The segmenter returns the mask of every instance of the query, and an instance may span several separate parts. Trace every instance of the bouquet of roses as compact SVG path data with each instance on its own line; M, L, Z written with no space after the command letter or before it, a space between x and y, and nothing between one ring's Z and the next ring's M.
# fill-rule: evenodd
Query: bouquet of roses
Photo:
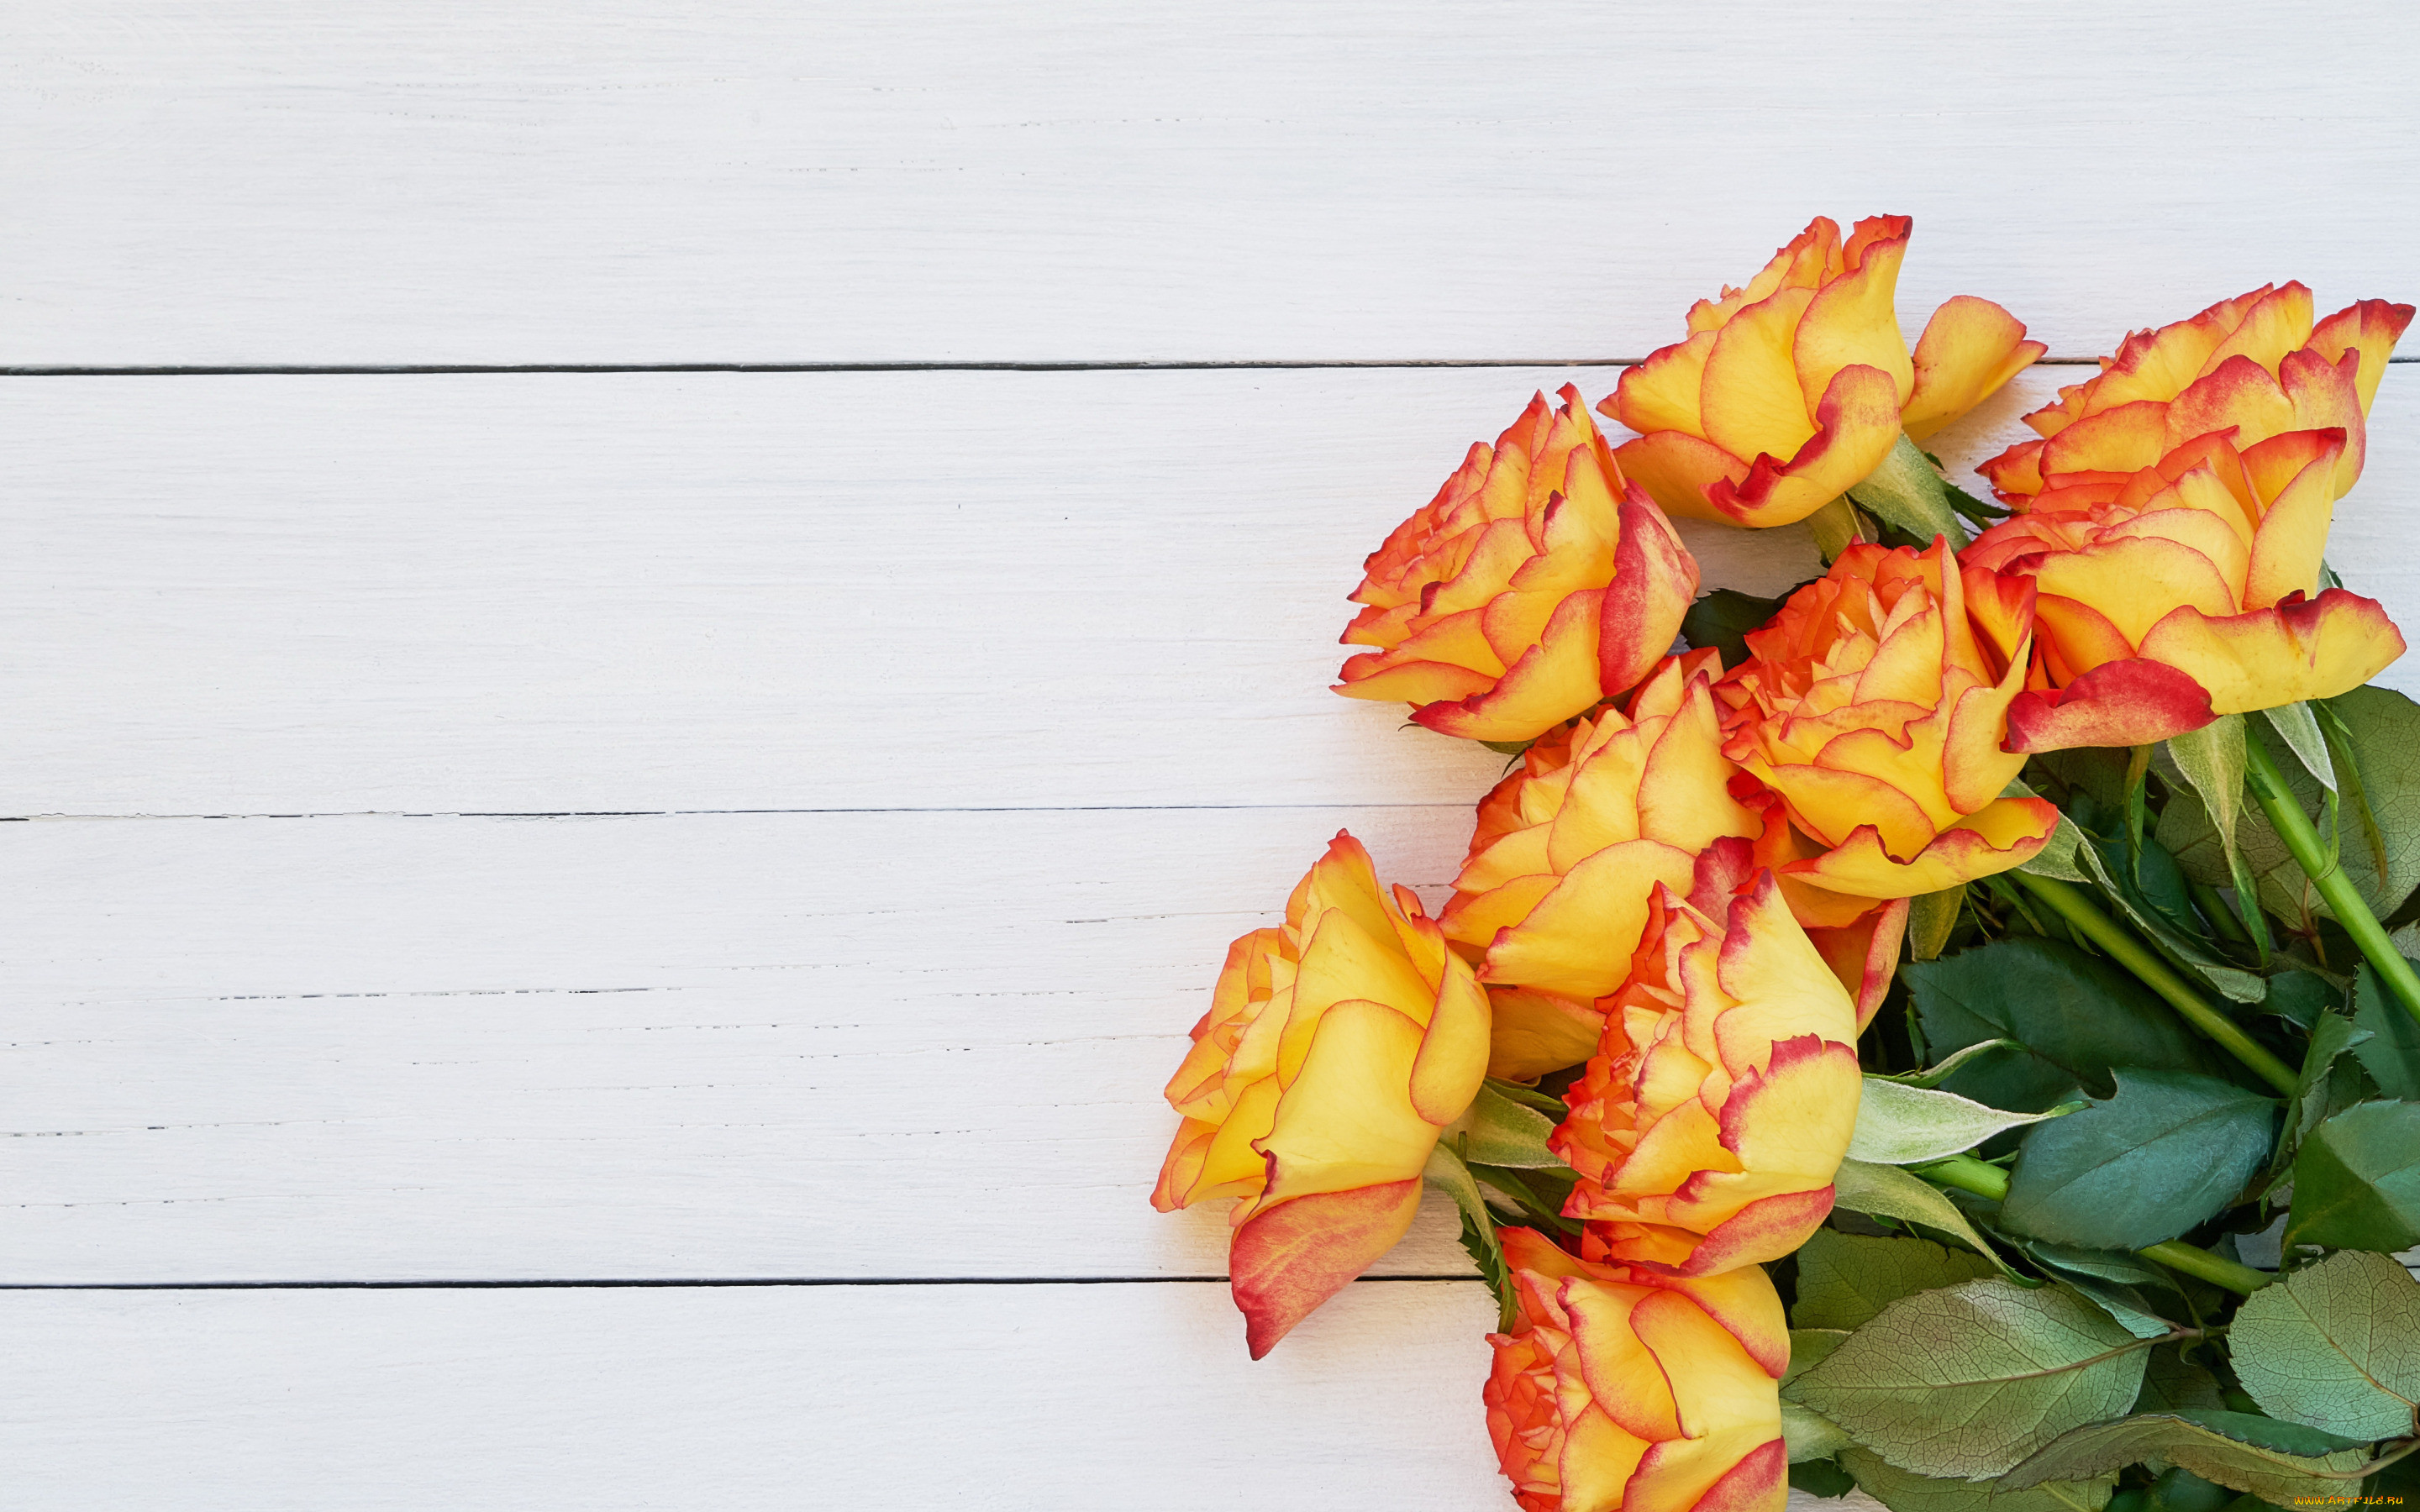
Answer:
M1342 833L1293 890L1281 923L1237 939L1167 1097L1183 1117L1154 1204L1233 1198L1230 1274L1255 1358L1401 1239L1429 1186L1449 1198L1501 1313L1483 1409L1512 1497L1531 1512L1726 1512L1859 1487L1897 1512L2198 1512L2400 1495L2420 1479L2420 1285L2393 1256L2420 1242L2419 705L2368 682L2405 650L2381 606L2342 587L2323 557L2334 505L2361 477L2368 406L2413 307L2368 300L2319 319L2303 285L2264 287L2125 342L1981 471L1996 505L1952 487L1919 445L2043 354L1999 305L1953 298L1908 349L1893 307L1911 222L1881 216L1840 229L1819 218L1748 283L1688 311L1688 336L1629 369L1599 409L1635 434L1613 445L1573 388L1538 399L1369 556L1339 689L1512 758L1484 798L1450 900L1433 917ZM1829 570L1776 600L1707 593L1668 514L1756 528L1808 521Z

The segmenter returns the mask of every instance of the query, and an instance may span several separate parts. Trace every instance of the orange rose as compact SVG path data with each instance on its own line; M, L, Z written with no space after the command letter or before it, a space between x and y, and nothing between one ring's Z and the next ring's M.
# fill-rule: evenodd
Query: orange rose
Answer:
M1152 1198L1162 1212L1218 1196L1236 1196L1229 1269L1253 1358L1264 1356L1294 1325L1391 1247L1408 1228L1419 1200L1422 1170L1443 1127L1466 1112L1483 1079L1489 1027L1486 995L1407 889L1382 892L1364 847L1342 831L1291 895L1282 927L1254 931L1233 943L1209 1011L1191 1031L1194 1045L1166 1091L1183 1119Z
M1855 1005L1789 912L1772 872L1760 871L1737 897L1689 900L1660 885L1627 980L1612 1002L1596 1056L1565 1094L1570 1112L1549 1142L1578 1176L1564 1213L1589 1222L1587 1254L1681 1275L1709 1275L1779 1257L1800 1245L1832 1208L1834 1175L1849 1146L1861 1093Z
M1542 393L1493 447L1474 443L1464 466L1367 561L1365 579L1349 598L1366 606L1342 637L1343 643L1380 647L1347 659L1335 691L1351 697L1410 702L1414 721L1445 733L1487 741L1524 741L1633 686L1670 646L1699 583L1696 563L1653 502L1624 480L1573 387L1565 387L1561 409L1550 411Z
M1911 358L1894 311L1896 284L1912 231L1910 217L1884 216L1858 221L1844 243L1835 223L1820 216L1778 253L1746 287L1693 306L1686 317L1690 335L1624 372L1615 395L1598 407L1640 435L1615 452L1620 464L1671 514L1761 527L1800 521L1869 476L1905 435L1920 440L1970 409L2046 350L2001 306L1965 295L1949 300L1932 316Z
M1518 1504L1529 1512L1778 1512L1787 1500L1787 1452L1781 1430L1778 1382L1788 1365L1790 1343L1783 1307L1770 1279L1755 1266L1694 1280L1576 1260L1531 1230L1516 1228L1500 1233L1520 1305L1512 1332L1489 1335L1495 1357L1482 1395L1491 1437Z
M2024 511L1986 531L1960 555L1966 566L2031 579L2037 594L2030 690L2009 707L2009 746L2021 751L2149 743L2201 727L2216 717L2340 694L2365 683L2402 655L2404 641L2379 604L2338 588L2317 591L2348 435L2341 429L2287 431L2238 450L2233 426L2186 442L2133 474L2102 474L2044 489Z
M2042 799L2000 797L2025 758L2002 751L2009 705L2023 691L2032 615L2030 581L1971 569L1962 574L1945 541L1926 551L1860 543L1848 548L1823 579L1797 591L1767 625L1745 636L1751 656L1715 688L1727 704L1725 753L1781 800L1794 839L1772 856L1782 876L1859 898L1913 898L2020 865L2041 848L2056 825L2057 811Z
M2232 426L2238 446L2246 448L2288 431L2343 428L2347 444L2336 461L2338 496L2350 491L2363 468L2366 414L2395 345L2414 316L2413 306L2375 300L2360 301L2314 325L2312 292L2300 283L2264 286L2158 330L2132 332L2093 379L2060 389L2058 401L2024 418L2043 440L2022 443L1978 468L2001 499L2021 509L2047 488L2136 473L2195 438Z
M1710 687L1721 671L1717 652L1704 648L1668 659L1631 697L1626 714L1610 708L1546 735L1525 751L1522 764L1482 800L1466 862L1438 922L1463 953L1478 962L1495 1005L1495 1032L1490 1074L1525 1081L1593 1056L1604 1026L1603 999L1621 985L1658 882L1689 890L1705 864L1703 852L1725 838L1756 841L1760 853L1772 853L1788 826L1776 803L1749 782L1745 803L1730 794L1740 769L1721 753L1720 712ZM1859 1001L1860 1021L1871 1015L1887 987L1907 916L1904 903L1848 897L1792 881L1784 886L1793 912Z
M1628 714L1608 708L1548 737L1525 753L1523 769L1482 799L1470 851L1438 921L1449 938L1481 962L1480 979L1588 1001L1619 987L1658 881L1688 887L1698 854L1718 837L1754 834L1757 821L1725 791L1733 769L1722 755L1719 713L1708 674L1720 670L1716 653L1700 651L1668 659L1629 702Z

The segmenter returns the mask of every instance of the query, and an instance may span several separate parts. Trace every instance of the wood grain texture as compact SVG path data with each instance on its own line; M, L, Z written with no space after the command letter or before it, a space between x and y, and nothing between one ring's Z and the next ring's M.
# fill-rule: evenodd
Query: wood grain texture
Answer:
M0 961L8 1004L0 1069L1 1282L609 1277L1223 1275L1224 1211L1157 1215L1146 1198L1176 1119L1160 1099L1233 936L1275 920L1294 882L1348 821L1386 872L1439 903L1467 839L1470 810L1463 808L755 815L537 820L436 818L62 822L0 825L0 887L14 902ZM1469 1273L1446 1206L1383 1263L1390 1273Z
M1478 1284L1397 1283L1353 1287L1262 1362L1248 1360L1223 1287L1208 1285L834 1288L0 1295L12 1365L0 1387L0 1451L8 1465L8 1504L24 1512L542 1512L618 1509L962 1508L1299 1512L1340 1507L1454 1512L1511 1504L1497 1475L1478 1400L1493 1312Z
M1 813L205 814L1470 802L1502 763L1466 744L1400 727L1403 711L1329 694L1358 562L1460 459L1564 370L1182 372L13 379L0 382L0 422L16 440L11 508L0 517ZM2339 509L2335 561L2404 623L2420 623L2420 566L2406 548L2420 476L2420 378L2397 366L2381 390L2367 476ZM1805 532L1689 528L1708 584L1775 593L1820 568ZM1959 473L2023 432L2012 422L2073 370L2039 367L1940 440Z
M2275 278L2303 277L2330 301L2412 294L2407 249L2420 239L2420 124L2406 105L2420 12L2387 0L2262 8L2057 0L2021 8L1886 4L1851 13L1771 0L1719 8L1633 3L1556 21L1512 3L1121 5L659 3L314 6L302 0L56 0L7 8L0 188L16 224L0 251L7 362L76 364L1635 358L1679 336L1685 303L1746 276L1811 214L1913 213L1920 229L1902 290L1909 329L1952 293L2000 299L2066 357L2106 352L2121 334Z
M494 1512L848 1508L1211 1512L1462 1512L1509 1505L1478 1409L1493 1312L1477 1283L1368 1283L1349 1288L1259 1363L1246 1359L1222 1287L1204 1285L0 1295L12 1367L0 1381L0 1451L8 1465L8 1504L25 1512ZM1792 1492L1791 1512L1880 1512L1861 1495L1823 1503Z

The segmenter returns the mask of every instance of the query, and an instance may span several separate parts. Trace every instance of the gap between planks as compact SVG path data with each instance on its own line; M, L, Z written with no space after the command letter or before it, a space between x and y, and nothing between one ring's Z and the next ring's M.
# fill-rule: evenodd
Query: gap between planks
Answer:
M1599 358L1246 360L1142 360L965 362L904 360L888 362L711 362L661 363L310 364L94 366L65 364L0 366L0 377L164 377L589 374L1171 371L1490 368L1555 367L1613 368L1638 365L1644 357ZM2099 356L2047 356L2034 360L2034 366L2099 365ZM2392 363L2420 362L2420 357L2390 357Z
M1230 1276L1207 1274L1166 1275L1135 1274L1108 1276L719 1277L650 1278L620 1277L347 1280L331 1279L163 1282L0 1283L0 1292L39 1291L482 1290L767 1288L861 1288L1181 1285L1229 1285ZM1477 1275L1403 1274L1357 1276L1354 1284L1415 1283L1481 1283Z

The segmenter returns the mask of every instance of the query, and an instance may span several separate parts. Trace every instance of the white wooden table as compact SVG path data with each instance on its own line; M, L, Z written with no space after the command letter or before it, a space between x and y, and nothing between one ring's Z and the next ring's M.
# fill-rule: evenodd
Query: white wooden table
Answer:
M2304 278L2323 302L2420 294L2413 12L2407 5L1621 6L1594 14L1505 5L969 6L23 0L0 12L0 803L2 1059L0 1070L0 1504L11 1508L1492 1508L1504 1505L1477 1405L1489 1308L1439 1216L1257 1365L1224 1293L1219 1214L1154 1215L1144 1198L1173 1119L1156 1098L1232 936L1261 921L1341 825L1435 898L1496 760L1325 692L1359 557L1535 389L1576 380L1591 397L1812 215L1915 214L1903 319L1959 291L2002 300L2066 363L2268 279ZM2378 399L2368 475L2341 510L2333 558L2352 584L2419 624L2420 381L2397 368ZM1773 592L1813 562L1802 533L1690 532L1711 580ZM2046 363L1943 440L1969 465L2073 369Z

